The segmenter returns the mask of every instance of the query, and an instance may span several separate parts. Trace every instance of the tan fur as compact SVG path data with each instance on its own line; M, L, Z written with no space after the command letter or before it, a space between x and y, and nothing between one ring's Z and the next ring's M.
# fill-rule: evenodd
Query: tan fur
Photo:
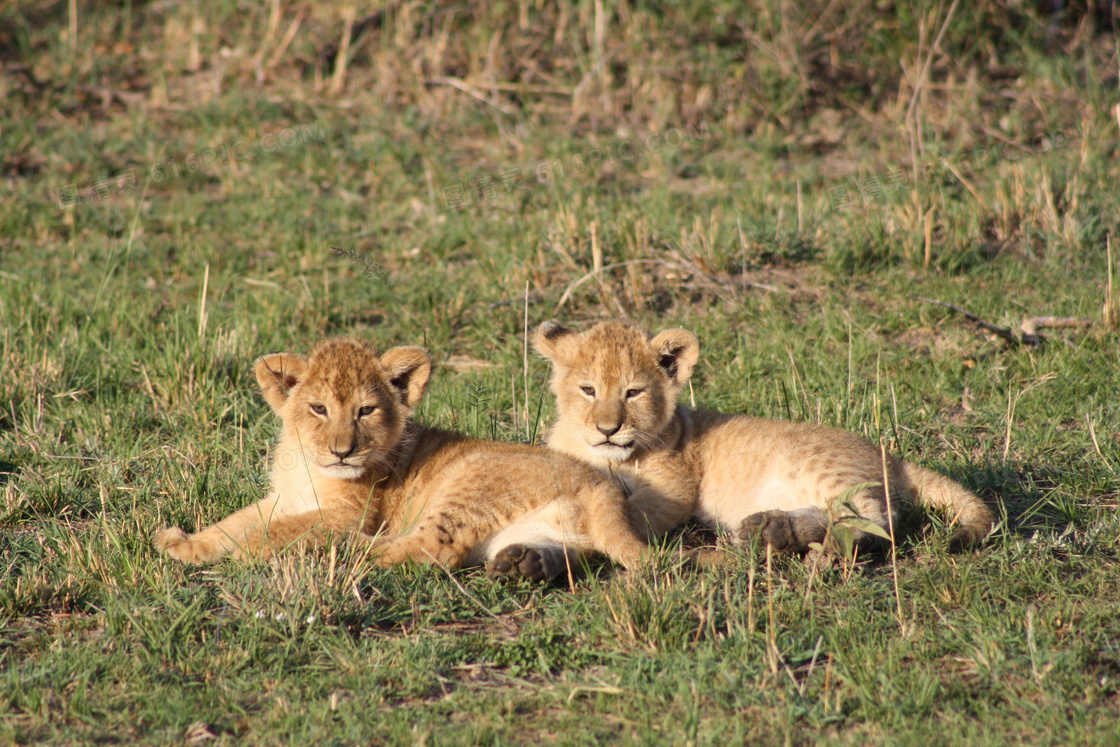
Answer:
M373 544L380 564L386 566L411 560L455 567L492 561L492 577L525 576L544 580L564 570L564 547L576 552L602 551L628 568L638 563L646 547L627 525L624 494L606 478L573 458L544 449L482 441L417 425L409 417L423 395L431 370L430 358L421 348L397 347L379 356L367 343L350 339L332 339L319 344L308 358L286 352L264 356L255 365L263 396L284 423L272 462L270 491L264 499L191 536L175 527L156 534L155 547L181 561L199 563L225 556L266 557L291 544L320 544L328 534L351 534Z
M805 551L810 543L825 541L831 525L846 520L849 528L866 518L886 531L888 524L883 459L879 449L847 431L812 424L787 422L684 408L676 402L698 359L699 343L692 333L674 328L653 336L626 322L605 322L580 334L546 322L534 336L537 350L555 363L551 386L558 402L558 417L547 437L548 445L620 478L632 492L629 515L634 526L648 526L647 535L666 530L693 514L707 526L728 528L740 542L759 537L779 551ZM945 510L959 525L950 543L954 550L983 539L993 526L993 513L978 497L947 477L886 456L894 520L902 503L912 501ZM858 530L854 534L865 545L876 543L875 536Z

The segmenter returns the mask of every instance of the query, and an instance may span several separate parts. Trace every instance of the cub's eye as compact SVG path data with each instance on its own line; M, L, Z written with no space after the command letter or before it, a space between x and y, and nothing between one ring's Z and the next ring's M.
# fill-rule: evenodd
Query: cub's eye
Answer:
M625 395L627 399L633 399L641 395L644 390L636 388L632 388L627 390Z
M327 410L326 406L319 404L313 404L309 407L315 414L324 416L327 415Z
M581 392L585 395L591 397L595 396L595 389L591 386L585 385L580 387Z
M358 412L358 417L365 417L373 413L378 407L372 405L368 405L360 408Z

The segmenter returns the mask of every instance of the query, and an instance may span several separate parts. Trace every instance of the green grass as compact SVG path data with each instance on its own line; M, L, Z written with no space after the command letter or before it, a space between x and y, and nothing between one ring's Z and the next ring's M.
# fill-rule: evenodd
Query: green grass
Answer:
M598 42L595 3L496 3L467 12L447 4L395 3L353 43L343 90L332 94L325 47L340 40L342 5L314 4L283 48L298 8L263 4L80 6L73 48L66 3L0 4L0 143L0 742L51 743L389 744L668 743L1113 744L1120 738L1120 595L1115 584L1120 526L1120 347L1101 317L1107 286L1106 236L1118 229L1116 47L1108 17L1073 6L1062 14L984 3L955 11L918 102L920 163L1089 123L1096 137L1035 157L938 178L868 205L834 211L830 189L911 165L906 115L916 75L943 20L930 8L888 5L605 3ZM899 545L897 602L889 562L825 568L746 555L730 570L679 569L670 536L656 570L628 575L598 564L572 587L494 587L477 571L370 569L344 551L187 569L154 553L149 539L160 526L201 527L260 497L277 422L254 392L252 359L277 350L305 351L326 334L359 334L383 344L425 344L442 363L418 416L425 422L499 440L538 440L553 413L543 360L523 361L526 287L530 326L552 318L577 326L624 313L653 329L682 325L699 334L704 351L689 393L698 405L848 428L960 480L998 506L1003 523L981 550L948 556L948 530L933 516ZM957 304L1002 327L1043 315L1095 319L1089 331L1053 330L1042 347L1009 346L916 295ZM572 159L704 122L711 134L575 176ZM50 190L133 168L137 187L60 211ZM495 199L451 210L443 188L490 176ZM240 142L254 155L191 172L188 155ZM323 134L269 152L261 137L304 124ZM519 166L526 188L503 193L500 172ZM567 174L542 185L534 169L559 160ZM595 242L610 269L591 277Z

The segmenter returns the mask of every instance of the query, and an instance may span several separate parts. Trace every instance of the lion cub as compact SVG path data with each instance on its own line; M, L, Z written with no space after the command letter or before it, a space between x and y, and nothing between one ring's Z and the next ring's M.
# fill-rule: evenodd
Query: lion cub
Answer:
M536 331L534 347L555 364L551 385L558 401L558 416L547 437L548 447L575 456L623 481L632 494L629 500L631 523L645 527L647 536L670 529L693 514L707 526L729 528L740 543L757 536L777 551L802 552L826 539L831 523L859 517L888 530L883 459L879 449L850 432L828 427L689 409L676 403L682 388L688 381L699 356L698 338L686 330L670 329L653 336L633 324L618 321L601 323L580 334L547 321ZM993 513L979 498L954 481L929 470L887 456L887 471L893 520L897 521L900 502L911 501L946 510L958 524L949 548L956 551L985 537L993 525ZM855 531L857 540L865 548L880 539L868 532Z
M424 349L396 346L379 356L370 345L355 339L331 339L318 344L309 357L288 353L267 354L256 362L255 373L265 399L283 421L282 434L272 460L270 491L265 498L190 536L177 527L156 533L155 547L179 560L198 564L226 555L267 557L291 543L322 543L327 532L352 533L373 544L380 566L408 561L437 562L452 567L490 562L490 577L552 578L564 569L564 549L578 553L599 550L630 569L639 563L647 547L628 526L624 494L611 481L573 458L539 448L482 441L418 425L409 418L430 380L431 362Z

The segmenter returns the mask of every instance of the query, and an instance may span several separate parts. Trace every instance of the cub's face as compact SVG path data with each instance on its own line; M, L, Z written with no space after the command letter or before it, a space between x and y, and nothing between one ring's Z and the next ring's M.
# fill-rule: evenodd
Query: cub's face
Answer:
M555 437L562 439L565 447L579 446L592 461L623 462L655 446L672 417L681 388L687 383L698 357L699 344L695 336L684 330L668 330L653 337L638 327L625 322L604 322L580 334L549 322L541 325L535 336L534 344L538 352L553 361L554 371L551 386L558 402L558 416L550 441Z
M256 362L255 373L265 399L282 419L286 441L298 445L308 466L329 477L352 480L361 478L386 460L402 438L408 418L422 396L430 375L431 362L424 349L409 347L392 348L379 357L372 346L359 340L339 338L320 342L308 357L287 353L268 354ZM283 454L277 453L279 467L297 467L297 459L286 465Z

